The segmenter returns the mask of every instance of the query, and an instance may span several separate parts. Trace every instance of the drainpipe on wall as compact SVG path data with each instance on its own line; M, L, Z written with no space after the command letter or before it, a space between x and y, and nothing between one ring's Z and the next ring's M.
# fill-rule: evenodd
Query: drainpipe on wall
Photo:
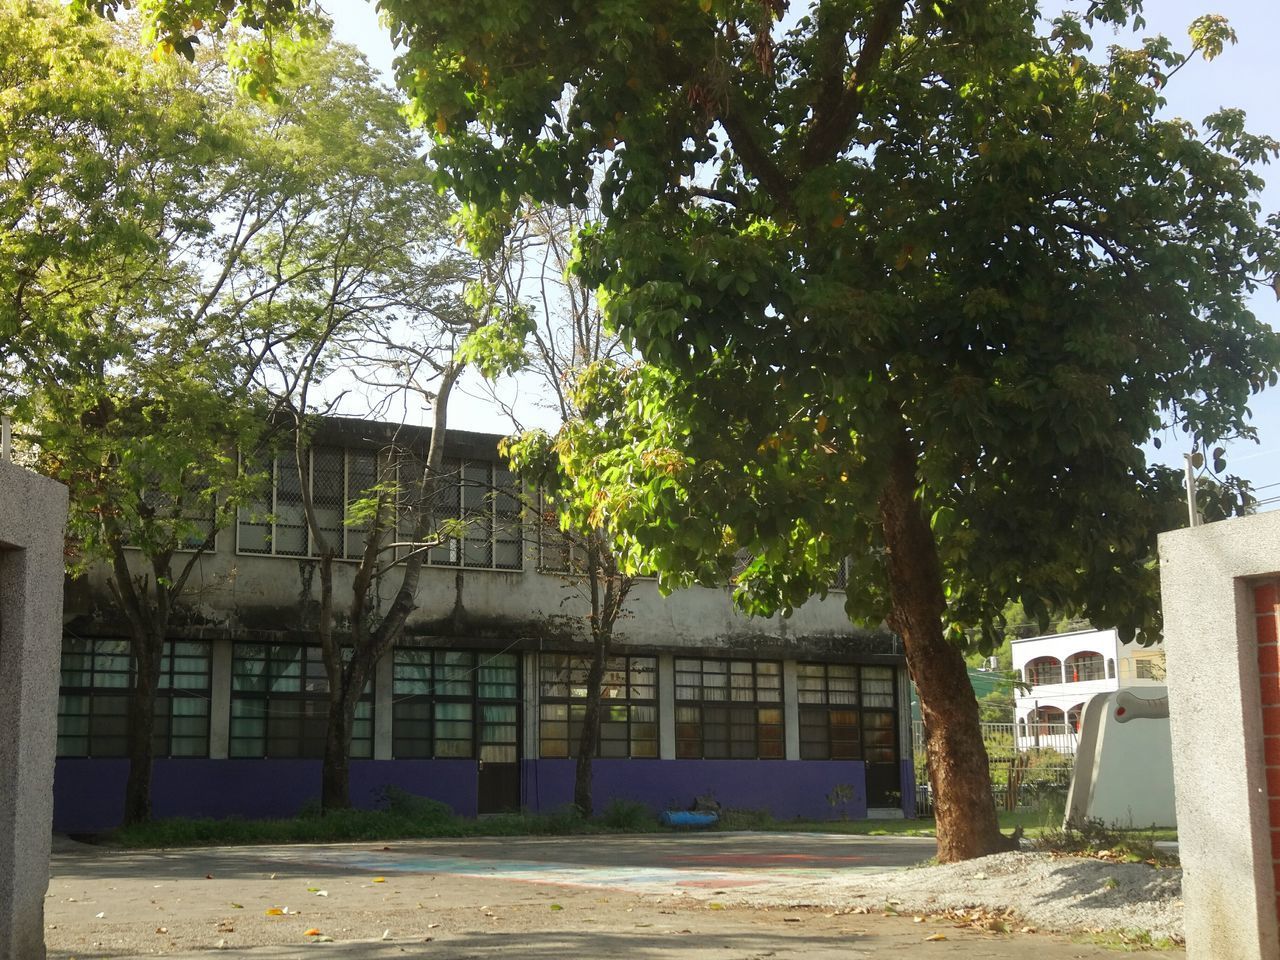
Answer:
M11 438L12 432L11 419L9 415L0 415L0 462L11 463Z

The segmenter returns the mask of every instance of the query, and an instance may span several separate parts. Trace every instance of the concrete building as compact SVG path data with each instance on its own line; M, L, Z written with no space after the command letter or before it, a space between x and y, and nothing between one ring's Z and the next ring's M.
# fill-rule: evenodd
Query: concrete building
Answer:
M887 632L854 632L844 613L842 591L809 601L788 618L748 619L735 611L727 590L693 588L662 598L651 580L638 582L616 629L594 780L598 808L616 796L659 808L686 807L698 796L712 795L725 807L768 809L778 816L857 816L875 809L899 816L913 809L906 671L899 641ZM387 785L439 799L466 815L520 808L548 811L571 801L575 745L585 703L586 601L562 573L570 559L558 537L537 531L521 513L515 478L497 455L498 436L461 432L449 434L447 488L432 506L435 521L463 520L457 536L430 550L405 637L382 661L356 717L351 791L356 805L370 806ZM292 457L270 464L274 482L269 500L245 509L198 564L167 644L157 727L153 800L156 816L289 815L318 796L327 684L314 629L319 587ZM125 776L125 707L132 669L126 630L114 612L103 569L68 585L60 696L55 818L58 830L86 833L120 822ZM316 436L309 478L321 524L352 559L363 550L364 530L348 522L350 505L387 466L392 440L405 458L422 451L430 432L335 418ZM357 564L339 562L334 596L340 604ZM393 574L381 589L387 602L400 581Z
M1164 652L1160 643L1145 648L1135 643L1122 644L1115 630L1086 630L1014 640L1011 645L1012 665L1025 686L1015 688L1015 715L1019 748L1046 747L1073 754L1085 705L1093 696L1132 686L1163 686L1165 677Z

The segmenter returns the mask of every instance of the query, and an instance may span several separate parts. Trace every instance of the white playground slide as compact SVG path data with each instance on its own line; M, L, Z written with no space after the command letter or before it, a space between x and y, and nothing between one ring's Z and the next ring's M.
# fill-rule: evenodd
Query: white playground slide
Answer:
M1165 687L1143 687L1140 694L1131 689L1095 696L1084 708L1071 786L1068 793L1065 820L1078 824L1087 819L1100 819L1109 826L1134 827L1175 826L1174 788L1167 692Z

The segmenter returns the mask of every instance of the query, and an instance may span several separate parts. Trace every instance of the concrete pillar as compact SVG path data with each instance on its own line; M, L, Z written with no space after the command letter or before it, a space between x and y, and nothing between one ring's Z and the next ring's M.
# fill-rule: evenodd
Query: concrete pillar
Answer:
M676 759L675 688L675 679L674 656L670 654L660 654L657 659L658 683L659 751L659 759Z
M393 758L393 714L394 692L394 649L388 649L375 665L374 684L374 732L373 757L377 760L388 760Z
M785 755L786 760L800 760L800 721L799 714L797 661L787 660L782 662L782 690L784 717Z
M226 759L229 754L233 658L234 642L216 639L211 645L210 710L209 755L211 759Z
M45 957L43 907L48 884L61 639L64 528L67 510L67 491L62 485L0 460L0 728L6 732L0 739L0 960L41 960Z
M1175 531L1160 536L1161 584L1179 850L1184 870L1183 886L1188 960L1271 960L1280 955L1276 879L1280 872L1272 830L1280 831L1280 660L1275 633L1280 567L1280 513L1269 513Z
M539 755L539 688L538 683L539 655L531 652L521 654L520 658L522 674L522 741L521 758L526 759L537 759Z

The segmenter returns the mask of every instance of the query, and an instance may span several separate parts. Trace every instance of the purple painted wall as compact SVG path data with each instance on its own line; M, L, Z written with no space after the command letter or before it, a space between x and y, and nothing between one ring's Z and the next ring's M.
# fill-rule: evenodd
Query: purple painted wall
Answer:
M916 805L915 776L913 760L903 758L900 762L900 782L903 786L902 791L902 806L904 817L910 819L916 817L917 803Z
M640 802L654 810L689 808L698 796L712 796L726 808L768 811L780 820L800 817L816 819L858 818L866 815L865 775L861 761L598 760L593 764L595 804L602 811L613 798ZM153 807L156 817L289 817L320 796L320 760L248 760L156 759L154 768ZM351 782L353 803L359 808L375 808L382 788L390 785L444 802L464 817L477 815L477 767L472 760L352 761ZM55 776L54 830L68 834L107 831L121 822L127 760L59 758ZM572 802L574 762L570 760L526 760L521 763L523 805L533 811L551 811ZM829 799L838 786L849 788L834 804ZM910 763L904 760L903 783L911 783ZM903 798L914 814L914 797L909 789Z
M613 798L639 802L657 811L665 809L688 809L697 797L712 796L726 809L767 810L777 818L840 819L865 817L867 808L863 765L860 761L596 760L593 764L593 800L597 811L603 810ZM572 803L575 762L571 760L527 760L522 762L523 791L527 809L545 812ZM829 798L837 786L849 787L849 792L834 805Z
M288 817L296 814L305 804L320 798L320 760L246 760L156 759L153 774L153 811L156 817ZM60 832L91 833L111 829L121 823L128 762L122 759L59 758L56 765L54 789L54 829ZM477 764L470 760L390 761L356 761L351 763L351 789L353 805L366 809L376 806L382 788L391 784L414 794L440 800L465 817L476 815Z

